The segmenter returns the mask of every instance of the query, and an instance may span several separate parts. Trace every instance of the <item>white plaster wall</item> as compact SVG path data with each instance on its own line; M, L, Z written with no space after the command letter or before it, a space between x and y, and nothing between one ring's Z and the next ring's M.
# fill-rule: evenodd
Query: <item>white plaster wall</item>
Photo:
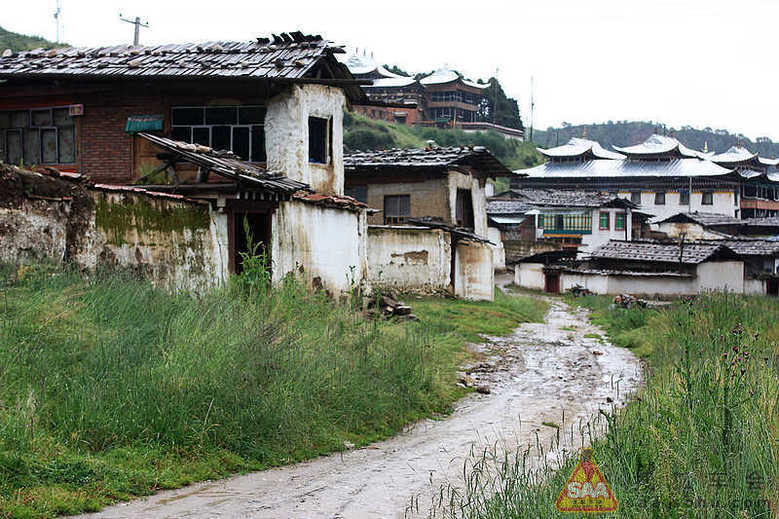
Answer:
M628 212L626 216L626 229L620 230L615 229L616 213L623 213L625 209L613 208L604 208L592 210L592 225L591 234L582 235L582 245L578 251L578 255L587 255L599 247L607 243L611 240L632 240L632 212ZM610 220L609 229L600 230L600 212L608 212Z
M265 132L268 170L280 172L291 178L311 185L314 190L322 193L343 195L344 178L343 155L343 114L345 103L345 95L341 89L322 85L307 84L290 86L290 90L276 96L268 101L265 122ZM312 116L332 119L332 154L329 165L312 164L308 159L308 119Z
M744 265L743 261L713 261L701 263L697 266L698 290L700 292L712 290L717 290L732 291L738 293L744 293Z
M416 227L386 226L369 226L367 247L368 267L368 279L372 285L385 285L404 290L419 290L446 289L450 288L451 254L451 238L449 233L442 230Z
M755 279L744 279L744 294L751 295L765 295L766 291L765 280Z
M608 284L609 280L607 275L594 274L578 273L562 272L560 276L560 287L561 293L565 293L570 289L577 285L587 289L596 294L609 294Z
M608 294L625 294L650 296L661 295L667 296L684 295L693 295L697 293L697 280L694 278L641 276L613 275L608 276Z
M280 203L272 218L271 256L274 282L278 281L291 272L300 273L309 286L321 286L336 295L365 280L367 273L367 227L365 211L356 212L342 209L329 208L293 200Z
M456 244L455 261L455 295L464 299L493 301L494 297L494 278L493 255L492 250L489 244L467 240L461 240Z
M494 227L488 227L487 232L487 239L496 245L491 245L493 252L493 263L496 271L503 271L506 269L505 258L505 250L501 238L501 234L500 230Z
M474 233L482 237L487 237L487 219L486 210L487 202L484 188L480 186L478 179L469 174L465 174L458 171L451 171L448 173L450 220L452 222L456 222L456 209L457 189L470 189L473 203L474 217Z
M540 263L519 263L515 265L515 284L524 288L543 291L545 287L545 279L543 271L544 265Z
M665 205L654 205L655 191L642 191L641 196L640 210L654 215L655 219L663 219L682 212L702 212L719 214L731 216L736 216L736 212L739 208L735 203L735 196L733 191L715 191L713 195L713 205L702 205L702 191L694 190L691 195L690 200L691 204L680 205L680 196L678 191L666 191ZM630 192L622 191L617 194L630 200Z
M677 238L683 233L686 234L686 240L709 239L723 239L722 234L718 234L707 231L700 225L693 223L669 223L657 224L656 226L658 231L665 233L670 237Z
M25 199L20 208L0 208L0 262L17 263L53 262L58 263L64 259L66 251L67 223L70 207L70 202L37 201Z
M215 267L214 276L214 280L216 284L226 281L229 276L229 268L228 263L229 259L228 224L228 217L226 213L211 211L209 214L211 239L213 245L211 249L211 264Z

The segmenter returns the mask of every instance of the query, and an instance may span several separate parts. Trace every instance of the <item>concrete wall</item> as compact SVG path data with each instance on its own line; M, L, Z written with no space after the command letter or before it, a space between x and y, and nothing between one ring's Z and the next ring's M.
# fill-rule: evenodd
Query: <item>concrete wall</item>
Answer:
M538 263L519 263L515 265L515 270L514 283L520 287L536 290L544 290L545 286L545 279L543 271L544 264Z
M265 122L267 165L269 170L283 173L290 178L309 184L316 191L327 194L343 194L344 169L343 162L343 112L345 105L345 95L341 89L322 85L292 85L288 91L268 100ZM309 137L308 118L313 116L331 119L332 143L329 164L320 164L310 163L308 159L309 147Z
M369 273L368 278L371 284L378 284L393 287L403 291L420 291L446 290L450 287L451 257L451 238L449 233L443 230L418 227L386 226L368 226L368 257Z
M701 263L697 267L698 291L720 290L731 291L738 293L744 293L744 265L743 261L713 261Z
M467 240L461 240L456 244L455 263L455 296L471 300L485 300L492 301L494 297L494 278L493 253L489 244Z
M280 203L272 218L271 256L273 263L273 280L278 281L291 272L301 273L308 286L325 289L336 295L364 282L367 276L367 226L365 211L353 211L320 206L293 200Z
M483 237L487 237L487 229L486 200L485 189L480 183L478 179L469 174L465 174L458 171L449 171L448 176L449 202L449 223L456 223L456 202L458 189L470 189L473 203L474 223L474 233Z
M697 282L695 278L651 276L628 276L610 275L608 278L608 294L624 294L652 296L659 295L665 296L688 295L693 295L697 293Z
M698 224L692 223L669 223L656 224L655 226L658 231L666 234L672 238L678 238L682 233L686 234L685 240L712 239L723 239L722 234L717 234L706 230Z
M585 288L596 294L609 294L609 277L606 275L577 273L563 272L560 276L560 290L562 294L577 285Z
M488 227L487 232L487 239L496 245L491 245L493 252L493 263L496 271L502 271L506 269L505 258L505 251L501 237L501 232L498 228L492 227Z
M735 216L739 207L735 202L735 195L733 191L714 191L713 196L713 205L702 205L702 191L693 189L690 199L691 204L680 205L680 192L671 190L665 192L665 205L654 205L655 191L644 190L641 194L640 210L655 215L655 219L663 219L681 212L703 212ZM617 195L624 198L630 199L632 192L620 190Z

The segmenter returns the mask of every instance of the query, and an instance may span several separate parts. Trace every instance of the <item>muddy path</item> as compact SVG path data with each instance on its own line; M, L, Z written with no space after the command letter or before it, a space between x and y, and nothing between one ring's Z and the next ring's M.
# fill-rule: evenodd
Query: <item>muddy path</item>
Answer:
M573 309L559 300L550 299L551 306L544 323L522 324L512 336L490 339L480 347L487 356L470 374L478 384L488 384L491 394L473 394L458 402L455 411L445 419L420 421L394 438L362 448L290 466L199 484L114 506L84 518L341 518L383 518L404 517L412 500L419 505L412 517L425 517L434 491L443 482L457 483L462 477L463 462L472 451L497 444L516 446L535 445L537 441L548 446L557 431L542 422L552 422L570 429L596 413L599 408L608 409L624 403L640 382L640 363L629 351L606 344L604 332L589 323L586 311Z

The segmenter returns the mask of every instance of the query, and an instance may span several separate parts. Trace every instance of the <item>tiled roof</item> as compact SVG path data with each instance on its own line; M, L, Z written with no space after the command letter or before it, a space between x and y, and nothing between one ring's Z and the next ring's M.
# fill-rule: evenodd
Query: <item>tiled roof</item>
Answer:
M69 77L130 78L134 77L217 78L233 78L295 80L326 83L313 77L320 63L325 61L338 80L354 82L351 95L361 98L359 87L345 65L341 64L333 55L344 51L318 36L305 35L299 32L293 32L249 42L212 41L213 42L148 46L119 45L110 47L39 49L15 53L4 52L0 60L0 77Z
M526 188L522 189L512 189L505 194L499 195L501 199L510 199L514 201L520 201L530 206L537 207L577 207L596 208L611 205L634 208L638 207L629 200L599 191L579 191L548 189L539 189ZM490 202L497 201L499 197L494 197Z
M486 211L488 215L524 214L525 213L533 208L533 206L522 200L491 199L488 202Z
M592 258L600 259L665 263L699 264L715 257L736 258L735 252L722 242L685 242L680 259L680 243L669 243L650 241L623 241L613 240L590 253Z
M491 84L487 83L481 84L462 79L455 71L447 68L440 68L431 74L419 80L422 85L430 85L445 84L460 80L466 85L472 87L480 89L488 88Z
M613 146L615 150L631 158L638 158L650 156L670 156L680 158L704 158L703 154L690 149L683 145L676 138L654 134L645 141L637 145L625 147L621 147Z
M471 147L441 147L418 149L394 149L378 151L359 151L345 154L344 163L347 173L364 173L379 172L383 170L412 169L438 169L442 170L452 166L461 165L468 165L490 176L509 176L513 173L484 147L478 146Z
M745 221L735 217L720 214L700 212L682 212L654 223L695 223L705 227L711 226L734 225L741 225Z
M770 240L741 238L742 239L728 239L720 241L739 255L750 256L772 256L779 255L779 242ZM713 241L712 243L717 243Z
M537 148L540 154L553 159L558 158L569 158L584 157L600 159L625 159L624 155L604 149L598 142L586 139L573 137L566 144L552 148L547 149Z
M779 217L763 217L761 218L749 218L742 220L742 224L749 227L779 227Z
M147 140L159 147L174 154L181 159L213 172L219 175L241 181L247 184L270 191L289 194L302 190L310 191L310 187L306 184L290 179L283 174L270 172L258 165L242 160L229 151L218 151L205 146L178 141L146 133L139 133L138 136Z

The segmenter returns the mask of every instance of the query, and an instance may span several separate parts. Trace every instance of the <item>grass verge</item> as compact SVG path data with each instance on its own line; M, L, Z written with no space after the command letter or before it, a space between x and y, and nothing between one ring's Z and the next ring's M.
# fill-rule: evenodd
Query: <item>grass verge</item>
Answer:
M641 350L649 364L647 384L636 400L619 413L605 411L590 423L570 433L577 443L593 442L594 455L619 502L619 511L603 517L638 518L692 517L709 518L775 518L779 509L779 300L715 293L700 297L691 304L678 303L654 312L638 309L609 311L607 298L576 299L595 309L592 319L604 324L612 340L632 330L641 339L634 347ZM466 488L444 488L440 495L438 514L444 517L483 518L548 518L572 515L558 513L553 506L576 462L571 457L533 472L525 471L528 451L493 460L487 455L470 460Z
M457 366L466 354L464 343L482 333L507 333L521 321L544 315L533 302L501 296L494 304L429 299L414 304L421 323L370 321L353 309L307 291L292 278L272 289L256 279L241 278L198 298L185 294L171 295L150 287L147 283L122 275L100 275L87 281L78 274L41 266L19 270L3 268L0 298L0 517L45 517L97 510L106 504L200 480L289 463L344 449L344 441L362 445L392 435L409 422L436 413L446 413L463 392L455 384Z

